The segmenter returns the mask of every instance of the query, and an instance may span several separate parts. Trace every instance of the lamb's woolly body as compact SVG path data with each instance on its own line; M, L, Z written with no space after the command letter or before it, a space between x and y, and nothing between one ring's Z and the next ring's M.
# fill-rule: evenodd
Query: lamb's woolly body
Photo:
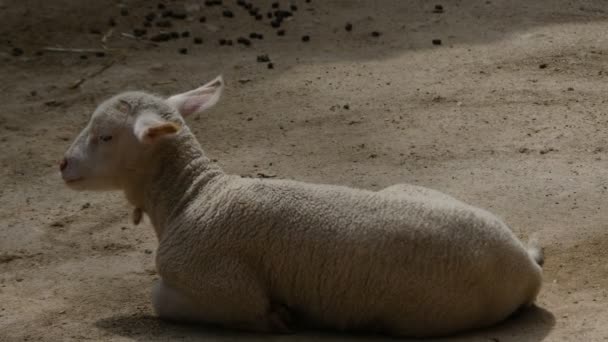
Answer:
M201 304L201 313L209 321L237 323L270 311L274 305L283 305L300 317L319 324L342 329L371 328L402 335L432 336L488 325L503 319L520 307L533 302L541 284L541 269L531 258L525 248L504 223L488 212L468 205L440 192L410 185L398 185L376 192L329 185L313 184L284 180L250 179L225 174L205 157L194 137L185 130L180 136L159 145L156 173L151 174L140 204L150 216L159 236L157 265L164 282ZM244 307L257 309L243 312Z
M420 187L401 184L376 192L331 185L311 184L286 180L249 179L226 174L206 157L199 144L182 119L167 103L182 104L186 110L195 110L206 98L216 102L218 95L205 86L196 91L173 97L168 101L143 93L129 93L118 96L101 105L91 121L116 115L117 102L125 102L130 110L125 119L131 129L141 112L158 112L158 117L182 126L181 131L173 136L135 149L129 147L133 137L124 137L120 157L126 160L116 177L103 173L104 185L121 187L137 210L134 217L137 222L139 208L149 216L159 240L157 267L162 280L155 288L153 303L158 314L164 318L213 322L235 327L263 331L286 331L290 318L318 325L341 329L370 329L405 336L437 336L489 325L502 320L520 307L532 304L541 286L541 268L532 258L543 258L536 246L529 252L502 221L486 211L473 207L440 192ZM68 155L83 156L89 137L86 128L71 148ZM79 179L77 157L64 172L66 179ZM134 134L142 141L146 126Z

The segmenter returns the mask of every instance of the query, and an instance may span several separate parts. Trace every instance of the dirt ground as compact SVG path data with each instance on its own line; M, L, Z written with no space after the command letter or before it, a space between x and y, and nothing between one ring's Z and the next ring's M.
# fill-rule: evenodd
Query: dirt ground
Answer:
M156 1L0 0L0 301L0 341L207 341L262 340L270 337L162 323L153 317L148 292L156 276L153 263L156 241L149 223L134 227L129 220L130 209L121 193L78 193L65 188L59 175L57 163L98 102L120 91L140 89L167 95L194 87L222 73L228 84L221 105L189 122L208 153L230 173L272 176L377 189L396 183L407 182L432 187L499 214L524 238L537 231L546 250L545 283L538 301L539 307L496 327L448 340L458 341L608 341L608 212L605 207L608 188L606 95L608 88L608 3L602 0L393 1L292 1L299 9L281 25L285 36L278 36L266 15L272 1L254 1L265 17L258 22L232 0L223 6L206 7L204 1L164 2L177 12L168 17L173 25L168 31L189 32L191 36L153 44L148 38L160 32L156 18L143 36L134 40L133 28L141 28L148 12L162 13ZM362 337L312 332L273 338L278 341L343 340ZM51 52L44 47L104 49L103 57L91 52ZM248 47L235 40L252 32L264 34ZM257 62L257 56L267 54L275 68ZM233 39L233 46L220 46L219 39ZM221 16L226 7L233 11L233 18ZM433 13L435 4L443 4L443 13Z

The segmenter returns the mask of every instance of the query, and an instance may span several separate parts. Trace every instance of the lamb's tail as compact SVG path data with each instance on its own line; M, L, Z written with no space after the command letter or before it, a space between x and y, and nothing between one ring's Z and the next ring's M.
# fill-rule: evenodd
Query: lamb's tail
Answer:
M533 233L529 238L527 245L527 249L528 253L533 260L540 266L542 267L544 263L544 252L542 247L540 246L538 237L538 233Z

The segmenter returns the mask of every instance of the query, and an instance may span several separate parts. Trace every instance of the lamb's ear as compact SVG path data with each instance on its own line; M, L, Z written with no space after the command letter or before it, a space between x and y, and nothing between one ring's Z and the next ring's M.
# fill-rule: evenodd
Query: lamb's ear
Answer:
M164 120L156 114L152 113L142 113L137 118L134 125L134 134L140 142L147 144L152 144L156 142L161 138L175 134L180 131L180 126L178 124Z
M224 85L223 77L220 75L210 82L196 89L184 93L171 96L165 101L170 105L177 109L182 116L186 117L193 114L202 112L216 104L219 100L223 91Z

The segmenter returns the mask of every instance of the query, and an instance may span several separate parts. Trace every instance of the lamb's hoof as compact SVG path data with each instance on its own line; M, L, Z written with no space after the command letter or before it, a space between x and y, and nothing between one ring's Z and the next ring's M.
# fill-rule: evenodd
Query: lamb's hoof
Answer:
M269 314L269 322L271 330L276 333L283 334L293 334L294 330L292 329L293 323L292 317L286 307L282 305L273 306L272 310Z

